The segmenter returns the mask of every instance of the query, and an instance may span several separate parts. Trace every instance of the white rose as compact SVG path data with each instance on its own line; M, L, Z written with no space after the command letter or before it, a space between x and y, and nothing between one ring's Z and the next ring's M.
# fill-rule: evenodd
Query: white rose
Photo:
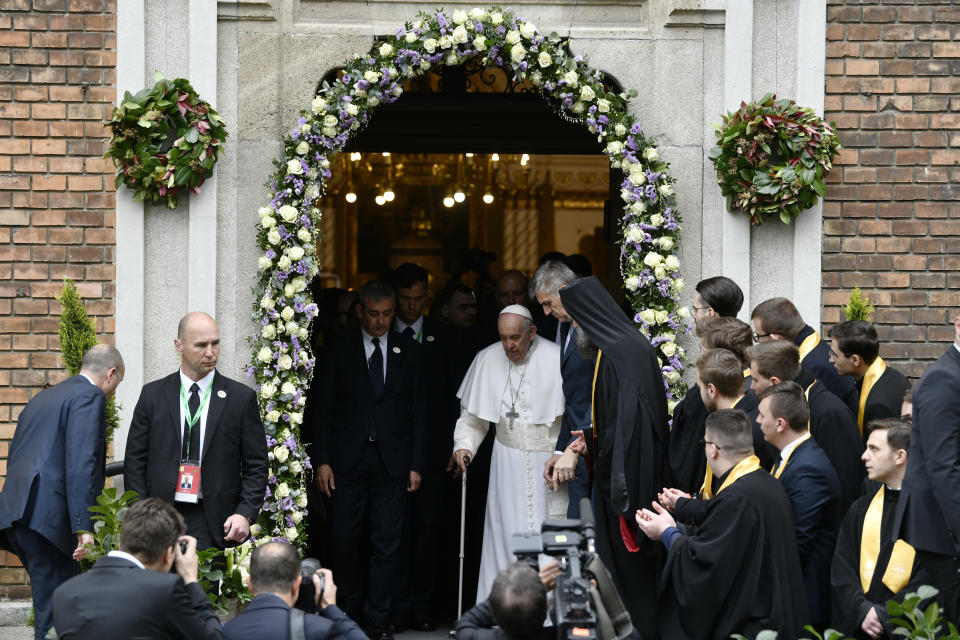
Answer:
M278 267L281 269L286 269L290 267L292 263L290 259L287 255L282 255L278 261Z
M311 200L315 200L319 196L320 192L319 184L314 183L310 183L305 190L305 197Z
M659 157L658 150L654 147L649 147L643 151L643 157L647 160L651 162L656 161Z
M536 34L537 29L535 25L530 22L525 22L520 25L520 34L525 38L529 40L533 38Z
M326 109L327 105L326 100L319 96L313 99L311 104L311 108L314 113L318 114L322 112Z
M539 53L538 58L538 63L541 68L545 68L551 66L553 62L552 58L549 53L544 51Z
M369 71L364 72L364 79L368 82L372 84L379 82L380 78L380 73L372 70L367 70Z
M285 322L291 320L295 314L294 310L289 306L285 306L280 314L282 318Z
M296 278L292 282L296 292L300 292L306 289L307 284L305 278L301 276Z
M676 352L678 346L673 342L665 342L660 345L660 349L668 358L673 356Z
M260 207L258 210L258 215L262 218L273 215L273 210L269 207Z
M305 123L300 126L300 129L301 133L306 133L310 132L311 128L311 126L309 123Z
M668 255L665 262L668 269L675 271L679 269L680 263L679 265L679 260L676 255Z
M425 59L421 59L419 65L422 70L426 70L430 69L431 65L431 62Z
M625 288L630 291L636 291L639 285L639 280L638 276L633 275L626 278L625 283Z
M287 174L299 175L303 173L303 169L301 163L299 159L288 160L287 167Z
M625 126L623 124L619 123L617 124L616 124L614 129L617 136L623 136L625 135L627 130Z
M264 296L261 300L260 307L264 309L272 309L275 304L274 300L268 296Z
M597 111L600 113L608 113L610 109L610 104L609 100L603 99L599 99L597 102Z
M490 14L491 22L494 26L497 26L503 23L503 14L500 12L494 12Z
M505 41L506 43L512 45L519 43L521 38L519 30L510 30L506 32Z
M610 141L606 147L606 153L609 155L618 155L622 152L623 148L623 143L616 141Z
M644 239L644 235L642 230L635 224L628 225L625 235L626 239L632 242L640 242Z
M453 41L451 37L447 35L442 35L439 41L439 44L442 49L447 49L451 47L453 43Z
M390 56L393 52L393 48L391 44L387 43L383 43L379 49L379 54L383 57Z
M293 285L289 283L287 283L284 287L284 295L289 298L293 296L295 292Z
M680 380L680 374L673 370L671 370L664 373L664 376L669 384L673 384Z
M276 219L272 216L266 216L261 219L261 226L265 229L269 229L276 225Z
M658 264L654 269L654 276L659 280L665 278L667 274L666 268L664 264Z
M654 313L656 313L656 320L657 324L663 324L667 322L669 318L668 312L664 310L658 310Z
M661 184L658 188L659 193L663 196L669 196L674 194L674 190L670 184Z
M476 8L471 9L469 13L470 18L475 21L481 21L488 15L484 9L475 7Z
M302 350L298 352L297 356L300 361L306 363L309 359L308 354L303 350Z
M465 27L461 26L457 26L452 33L452 39L454 43L459 44L467 43L469 39L469 35Z
M322 134L329 138L333 138L337 136L337 132L335 127L322 127Z
M291 368L293 363L292 358L286 354L282 354L278 360L278 364L279 368L283 370L287 370Z
M296 527L289 527L284 530L284 537L286 537L288 541L293 542L298 536L298 531Z
M268 399L272 398L276 392L276 386L268 382L261 385L260 392L261 397Z
M303 416L302 413L290 413L290 423L296 425L301 424Z
M273 264L272 260L271 260L265 256L261 256L258 260L258 269L264 270L270 268Z
M412 32L407 32L405 35L405 39L407 43L413 43L417 38L418 37L416 33L411 31Z
M305 492L301 492L297 497L295 501L298 507L305 508L307 505L307 497Z
M671 416L680 402L679 400L669 399L667 404L668 406L668 412Z
M574 113L580 114L584 112L585 108L584 102L579 101L575 102L571 108L571 111Z
M445 63L449 66L455 66L458 62L458 57L456 52L452 51L445 57Z
M258 359L262 362L266 363L271 361L273 354L272 350L268 347L264 346L259 351L257 355Z
M639 200L632 203L629 208L633 215L640 215L646 210L647 206L645 200Z
M307 153L310 149L309 144L305 141L301 141L297 146L295 151L299 155L303 155Z
M412 23L412 28L415 30L420 30L423 26L423 21L419 19Z
M664 222L664 217L659 214L653 214L650 218L650 225L656 227L660 227Z
M690 317L690 312L688 307L683 306L678 309L677 314L681 319L686 319Z
M427 52L433 54L438 44L436 40L432 38L427 38L423 43L424 48Z
M286 222L291 222L297 218L299 214L298 209L290 205L283 205L278 211L278 215Z
M647 180L645 169L641 164L638 163L631 165L628 179L636 186L641 186L645 184Z
M267 422L274 423L279 422L281 414L277 409L272 411L268 412L265 418Z
M474 38L473 43L473 48L478 51L485 51L487 48L485 37L481 35L479 35Z
M290 516L294 523L298 524L302 521L303 515L301 511L294 511ZM301 473L301 471L296 471L297 474Z
M299 330L299 326L295 321L286 322L285 331L288 335L293 335Z
M673 287L675 291L679 293L684 289L685 285L685 281L681 278L676 278L673 282Z
M303 470L302 464L298 461L294 460L289 466L290 471L295 474L300 474Z
M297 335L298 339L303 340L307 338L309 334L308 330L304 327L300 327L298 330Z
M312 240L312 236L308 230L304 228L298 229L297 235L298 239L302 242L308 243Z
M331 114L329 114L323 118L323 127L334 127L338 124L338 120L336 116Z
M294 246L289 248L287 252L289 256L292 261L297 261L299 260L304 256L304 249L298 246Z
M649 252L644 258L644 264L651 268L655 267L663 261L663 257L659 253L653 252Z
M286 448L287 447L279 446L274 449L274 456L278 461L283 462L287 459L289 452ZM288 486L285 482L281 482L277 486L274 492L276 496L281 498L289 496L290 491Z
M521 44L515 44L510 51L510 55L513 62L518 63L523 60L526 54L526 48Z
M261 333L262 337L268 340L273 340L276 336L276 327L272 324L268 324L261 329Z
M585 84L581 89L580 94L580 100L587 102L594 100L596 96L595 93L591 87Z
M292 395L296 393L296 387L290 382L288 381L283 383L280 390L281 394L285 394ZM281 439L284 440L289 437L289 430L285 429L281 434Z
M654 310L650 309L644 309L640 314L641 319L645 324L651 325L656 322L656 316Z
M658 239L657 243L663 251L668 251L673 248L674 242L672 238L665 236Z
M256 536L260 533L261 527L255 523L250 525L250 533L252 536Z
M455 10L452 17L453 24L462 25L467 20L468 16L467 12L464 10Z
M577 87L579 82L579 78L578 74L574 71L569 71L563 75L563 79L569 87L573 88Z

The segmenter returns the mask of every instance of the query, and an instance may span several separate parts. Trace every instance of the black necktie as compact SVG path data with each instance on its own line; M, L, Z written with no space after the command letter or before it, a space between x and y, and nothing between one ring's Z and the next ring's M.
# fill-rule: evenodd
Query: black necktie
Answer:
M384 387L384 367L383 356L380 347L380 342L379 338L373 338L372 343L374 347L373 353L368 362L369 372L374 389L375 396L379 397Z
M201 450L200 437L201 427L201 421L199 418L191 430L185 416L184 429L184 433L182 449L182 459L200 460ZM195 382L190 388L190 395L188 401L188 410L191 417L196 414L200 406L199 387ZM187 435L189 432L189 454L187 447Z
M402 334L412 340L415 340L415 333L412 327L408 326L403 330Z

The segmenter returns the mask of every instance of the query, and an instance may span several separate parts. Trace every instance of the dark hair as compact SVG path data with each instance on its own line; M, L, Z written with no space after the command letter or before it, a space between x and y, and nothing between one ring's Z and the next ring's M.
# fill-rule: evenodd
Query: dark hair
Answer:
M778 340L760 343L752 346L747 350L747 356L756 366L755 372L766 378L776 377L783 381L793 380L799 376L802 370L801 368L798 348L792 343Z
M701 354L696 362L696 366L700 380L705 384L713 384L721 395L728 398L736 397L742 394L744 386L743 368L740 359L732 352L725 349L709 349Z
M566 254L562 252L558 251L548 251L541 256L538 262L538 266L543 264L547 262L556 261L562 261L566 258Z
M587 277L592 275L592 265L589 259L585 256L581 254L571 254L562 259L562 262L569 268L579 277Z
M750 314L752 319L760 319L764 331L769 334L778 334L791 341L804 329L806 325L799 312L789 299L781 297L769 299L757 305Z
M541 629L547 613L547 593L538 573L525 563L515 562L499 573L493 583L489 598L489 602L492 618L508 637L517 638L534 636Z
M255 548L252 553L250 563L250 574L254 595L265 592L280 593L285 593L289 591L295 581L299 579L301 558L295 547L285 542L270 542Z
M887 443L894 451L902 449L909 452L910 443L911 425L904 421L896 418L884 418L869 421L866 426L866 431L867 435L877 430L885 430L887 433Z
M769 409L772 417L784 419L793 432L803 432L807 430L810 412L803 388L795 382L789 380L768 387L758 395L759 399L770 398Z
M365 308L368 301L378 301L387 299L394 300L396 295L394 288L390 283L380 280L371 280L362 285L357 291L355 302L354 304Z
M403 263L393 271L392 278L394 286L398 289L411 287L418 283L422 283L426 286L429 281L428 275L425 269L416 264L410 263Z
M460 293L471 296L475 299L476 295L473 289L466 285L460 282L448 283L437 295L433 307L437 309L442 306L450 304L452 299L455 294Z
M753 432L749 419L742 410L734 409L720 409L710 413L705 420L705 432L709 434L709 438L724 452L732 454L753 454Z
M853 320L834 325L829 332L829 337L837 340L839 350L848 358L855 354L860 356L867 365L872 364L879 354L879 341L876 330L871 323L863 320Z
M725 349L734 353L741 360L743 367L747 365L746 351L753 343L753 333L750 325L734 317L706 316L696 321L697 335L701 338L704 349Z
M186 532L186 524L181 514L168 502L157 498L148 498L133 503L125 515L121 528L119 546L121 550L136 556L145 564L151 564L161 560L165 552L178 543L178 538Z
M719 316L728 317L735 317L739 312L744 300L743 291L733 280L724 276L716 276L699 281L695 288L702 298Z

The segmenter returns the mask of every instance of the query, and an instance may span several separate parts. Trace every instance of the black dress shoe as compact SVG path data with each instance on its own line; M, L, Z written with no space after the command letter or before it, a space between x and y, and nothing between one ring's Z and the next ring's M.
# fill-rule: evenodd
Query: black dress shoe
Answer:
M424 617L418 616L415 620L411 628L416 631L421 632L431 632L436 630L436 626L429 617L423 616Z
M382 623L371 624L368 631L368 635L371 640L393 640L393 634L389 625Z

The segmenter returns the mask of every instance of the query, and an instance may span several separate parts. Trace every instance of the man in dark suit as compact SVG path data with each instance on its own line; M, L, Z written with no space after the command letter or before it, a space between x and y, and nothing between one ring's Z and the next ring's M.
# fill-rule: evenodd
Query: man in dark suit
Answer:
M839 374L850 377L855 381L859 396L857 421L861 437L866 441L865 425L874 420L888 418L897 418L901 416L902 402L909 385L904 375L886 363L879 355L880 344L876 330L871 323L861 320L853 320L834 325L828 333L831 339L830 359Z
M295 638L291 632L291 609L297 601L301 587L301 559L296 549L288 543L270 542L255 549L251 556L248 585L255 598L237 616L223 627L227 640L285 640ZM335 605L337 589L329 569L320 569L313 577L315 603L321 615L307 614L303 616L304 639L309 640L324 640L338 638L346 640L366 640L366 636L357 624Z
M758 421L766 439L780 450L781 457L771 473L781 481L791 504L797 541L812 623L822 631L829 622L831 597L830 570L842 516L840 508L840 483L830 462L808 431L809 411L802 388L794 382L787 381L768 387L759 394L760 401Z
M554 455L546 463L543 476L546 482L552 483L555 491L561 483L568 483L569 499L567 517L576 519L580 517L580 499L589 496L589 480L585 461L571 445L581 434L587 442L592 441L591 429L592 383L594 359L588 359L579 349L579 330L573 327L572 319L564 310L559 294L560 289L574 282L577 278L573 271L561 262L549 261L542 264L534 274L530 287L530 296L542 306L544 314L558 320L557 341L561 350L561 373L565 407Z
M315 383L319 388L313 426L317 485L331 500L331 547L334 571L341 577L343 610L356 619L362 610L374 640L391 640L386 621L391 609L400 554L406 492L419 490L424 462L424 417L425 397L421 377L421 350L418 342L390 330L396 306L393 286L375 280L358 289L357 308L361 328L338 337L326 348ZM362 556L360 534L365 524L369 523L371 557L367 560ZM364 604L363 571L369 570L367 597Z
M960 624L960 393L960 313L954 318L955 342L939 360L928 368L913 392L913 416L909 465L905 475L895 531L916 549L919 564L927 573L931 584L939 589L946 619Z
M500 572L494 580L488 600L481 602L463 614L456 624L456 637L460 640L546 640L556 635L551 628L544 627L547 611L547 589L543 569L540 575L524 562L516 562Z
M181 368L176 372L144 386L134 411L126 445L124 472L125 489L137 492L142 498L157 497L174 504L187 523L187 532L196 539L201 549L212 547L224 549L228 543L241 543L249 537L250 524L256 520L264 500L268 467L266 441L255 392L244 384L230 379L216 371L220 348L220 334L216 321L204 312L192 312L181 319L174 345L181 357ZM190 467L199 467L199 474L194 472L193 497L179 489L183 475L190 472Z
M397 628L411 627L419 631L431 631L435 628L432 618L432 607L438 575L438 548L444 523L444 502L453 481L445 471L453 445L453 429L459 414L459 402L456 396L462 374L458 375L457 342L452 330L435 319L422 314L429 296L427 272L420 266L405 262L393 272L398 301L393 330L420 344L422 377L421 381L427 401L425 409L424 463L420 490L407 494L401 562L396 581L395 600L391 616ZM456 512L456 505L450 505L450 512Z
M857 414L859 400L856 387L850 378L839 374L830 361L830 352L829 343L822 341L820 335L811 327L805 323L799 312L790 300L781 297L767 300L754 307L751 316L755 330L755 337L758 342L781 340L793 343L799 349L801 366L844 402L853 415Z
M53 617L60 640L127 640L131 638L183 640L216 639L223 637L220 621L198 580L198 561L195 538L183 534L186 528L183 518L173 507L163 500L152 498L133 503L127 512L121 529L119 548L100 558L89 571L64 583L53 595Z
M86 544L93 544L92 535L80 532L93 530L88 507L93 506L104 485L105 425L106 398L112 395L124 375L124 364L119 352L111 345L95 345L84 354L79 374L37 394L20 413L7 460L7 472L0 498L0 546L15 553L30 576L35 618L35 638L44 638L52 623L50 600L55 588L80 571L76 561L86 556Z

